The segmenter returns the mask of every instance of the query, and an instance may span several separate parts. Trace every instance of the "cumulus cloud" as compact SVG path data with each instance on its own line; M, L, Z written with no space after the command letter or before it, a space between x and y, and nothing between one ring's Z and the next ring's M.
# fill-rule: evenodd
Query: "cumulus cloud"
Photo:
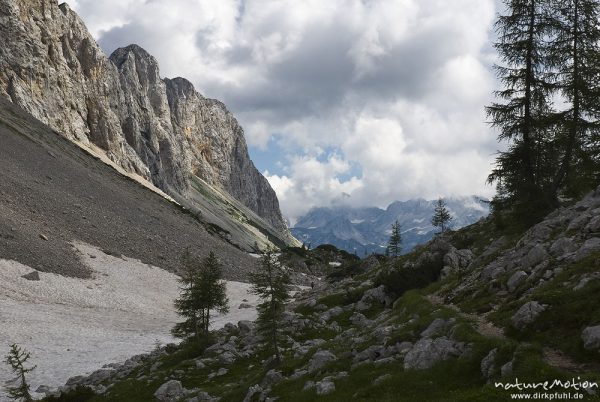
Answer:
M343 202L352 205L384 205L397 199L472 194L490 195L492 190L484 185L497 146L494 135L486 124L483 106L489 102L495 82L490 67L495 57L490 45L491 30L499 0L232 0L104 0L78 0L73 6L82 16L103 48L110 54L115 48L136 42L158 58L164 76L186 76L205 95L223 100L243 124L250 146L264 150L274 143L283 154L284 168L275 172L275 165L265 173L278 194L284 214L293 220L310 208Z

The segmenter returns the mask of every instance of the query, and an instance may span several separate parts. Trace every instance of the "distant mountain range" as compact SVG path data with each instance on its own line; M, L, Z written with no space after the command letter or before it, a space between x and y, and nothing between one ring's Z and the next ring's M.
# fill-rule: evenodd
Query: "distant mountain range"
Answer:
M408 252L418 245L426 242L432 238L436 230L430 223L434 208L435 200L416 199L405 201L395 201L385 209L373 207L361 208L340 207L336 208L316 208L300 218L291 230L294 236L299 240L312 247L323 244L332 244L339 248L362 256L371 253L384 253L391 231L391 226L397 219L400 223L402 228L403 248L404 253ZM454 230L473 223L489 214L489 207L488 200L476 196L445 198L446 205L453 218L451 226Z

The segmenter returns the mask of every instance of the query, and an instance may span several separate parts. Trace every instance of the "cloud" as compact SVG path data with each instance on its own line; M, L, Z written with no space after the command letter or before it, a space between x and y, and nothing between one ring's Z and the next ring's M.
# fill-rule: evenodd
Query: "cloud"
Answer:
M384 205L392 200L455 194L491 194L492 190L484 185L497 146L494 135L485 122L484 105L489 102L495 81L489 65L495 60L490 38L498 0L236 0L104 0L78 0L74 5L107 53L135 41L158 59L163 76L186 76L205 95L223 100L243 125L250 146L268 152L270 143L284 156L270 159L283 160L286 164L277 174L265 172L277 192L285 215L293 219L315 206L327 206L342 200L352 205Z

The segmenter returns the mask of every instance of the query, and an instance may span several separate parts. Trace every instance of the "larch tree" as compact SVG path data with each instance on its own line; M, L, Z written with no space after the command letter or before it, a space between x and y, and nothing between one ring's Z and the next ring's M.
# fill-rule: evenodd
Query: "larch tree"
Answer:
M189 249L182 258L184 270L180 280L182 285L180 296L175 302L176 311L186 320L175 325L172 331L173 335L181 338L194 337L198 340L208 336L212 310L221 313L225 313L229 310L226 292L226 284L222 279L222 267L212 250L202 262L191 256Z
M488 178L488 183L496 183L498 191L493 203L495 209L513 208L521 217L529 218L537 212L542 213L556 204L551 192L551 186L556 153L551 150L554 144L550 129L554 114L551 99L555 87L548 72L547 49L547 38L550 31L548 8L549 0L503 0L507 13L499 16L495 26L498 39L494 45L499 54L502 65L494 66L503 88L495 92L498 101L485 108L491 125L499 131L498 140L508 142L508 148L498 154L495 167Z
M387 249L387 255L394 257L400 255L402 247L401 226L397 219L392 225L390 238L389 239Z
M559 148L558 168L554 180L554 189L557 194L563 193L569 196L578 196L596 186L600 172L600 70L600 2L596 0L552 0L551 36L549 42L549 61L555 75L555 82L564 101L565 107L557 112L556 129Z
M30 386L26 379L26 374L34 370L37 366L26 367L27 362L30 358L30 353L15 344L12 344L8 353L5 357L5 363L10 366L11 370L16 376L10 384L14 383L17 385L7 385L6 388L9 398L15 400L21 400L27 402L32 402L33 399L30 393Z
M284 270L277 259L274 250L268 249L264 251L260 260L260 265L255 271L250 274L250 280L252 284L252 292L260 297L261 303L257 306L258 314L257 322L259 331L264 335L275 355L275 361L278 365L281 361L281 355L279 349L279 334L281 318L285 309L285 304L290 298L289 292L290 280L288 273Z
M452 219L452 217L450 213L446 207L445 201L441 198L439 198L435 206L434 210L434 214L431 220L432 225L440 228L441 233L443 233L447 230Z

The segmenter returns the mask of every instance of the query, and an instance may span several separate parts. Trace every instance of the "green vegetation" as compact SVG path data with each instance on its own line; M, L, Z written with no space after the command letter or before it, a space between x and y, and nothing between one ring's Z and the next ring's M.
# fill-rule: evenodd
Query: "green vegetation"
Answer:
M250 280L252 284L252 292L260 297L261 303L257 306L258 314L257 324L260 330L269 340L269 345L275 356L275 363L281 363L281 357L279 347L279 335L281 318L285 309L285 304L290 298L289 294L290 278L286 271L281 267L274 254L274 250L268 249L263 254L261 260L260 268L250 274Z
M184 270L180 280L182 286L180 297L174 302L177 311L186 321L176 324L172 331L173 335L180 338L194 337L198 340L209 335L211 311L215 310L220 313L226 313L228 309L228 300L226 296L226 284L221 280L222 274L222 268L213 251L201 262L192 256L188 249L182 259Z
M402 248L401 226L397 219L392 225L391 232L392 230L388 243L386 250L386 254L392 257L397 257L400 255Z
M444 200L441 198L439 198L434 209L434 214L431 220L432 226L440 228L440 233L445 233L448 228L449 224L452 220L452 216L446 207Z
M6 388L9 398L16 400L22 400L26 402L30 402L33 401L30 392L30 386L26 379L26 375L34 370L37 366L26 367L27 363L31 356L29 352L15 344L12 344L8 353L5 357L5 362L10 368L12 372L16 377L11 383L15 383L17 385L7 385Z
M497 74L503 88L495 92L498 101L486 108L493 127L499 130L498 140L508 142L507 149L499 153L495 168L489 176L489 183L496 183L498 192L493 202L494 212L508 211L527 226L536 223L558 205L560 195L578 196L596 187L600 170L600 155L597 144L600 122L597 101L600 90L597 78L600 71L600 61L597 56L599 49L600 28L598 22L600 3L596 0L557 1L553 0L504 0L506 14L500 15L496 23L497 42L495 46L499 53L502 65L496 66ZM561 102L555 101L555 97L561 97Z

